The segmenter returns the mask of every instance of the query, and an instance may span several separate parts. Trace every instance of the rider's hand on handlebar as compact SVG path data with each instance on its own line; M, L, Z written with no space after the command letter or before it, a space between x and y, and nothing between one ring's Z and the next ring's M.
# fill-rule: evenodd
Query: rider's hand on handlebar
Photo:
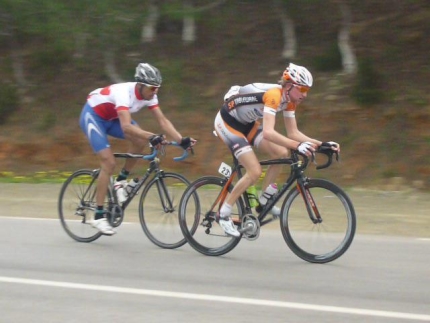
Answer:
M321 145L321 147L329 147L333 150L339 153L340 151L340 145L337 143L333 141L329 141L327 142L323 142Z
M197 140L194 139L189 137L184 137L180 140L182 141L178 144L185 150L192 150L192 147L196 144Z
M167 143L166 140L165 136L162 134L158 134L160 135L152 135L149 139L149 143L150 141L151 146L158 150L161 146L162 145Z
M299 153L309 157L312 156L315 151L315 146L313 143L307 142L301 142L296 149Z

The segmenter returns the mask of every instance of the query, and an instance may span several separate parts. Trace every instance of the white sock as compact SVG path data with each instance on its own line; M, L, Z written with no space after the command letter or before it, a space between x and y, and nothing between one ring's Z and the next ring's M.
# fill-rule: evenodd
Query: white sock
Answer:
M232 216L231 215L232 206L224 202L220 210L220 218L228 217Z

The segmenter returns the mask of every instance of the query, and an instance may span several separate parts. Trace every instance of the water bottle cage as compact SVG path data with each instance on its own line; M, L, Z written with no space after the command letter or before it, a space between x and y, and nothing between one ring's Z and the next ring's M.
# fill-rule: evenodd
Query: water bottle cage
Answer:
M273 197L274 196L265 192L261 195L268 201ZM267 202L266 203L267 205Z

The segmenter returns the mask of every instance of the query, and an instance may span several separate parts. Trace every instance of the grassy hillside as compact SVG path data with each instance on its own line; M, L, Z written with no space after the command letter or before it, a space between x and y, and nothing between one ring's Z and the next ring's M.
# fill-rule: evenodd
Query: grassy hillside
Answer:
M376 5L371 1L354 2L352 41L359 60L369 62L382 100L376 104L359 105L352 97L357 85L357 78L346 77L337 69L324 70L336 56L336 33L340 23L338 8L326 1L321 2L317 11L311 1L295 8L291 13L295 19L298 42L298 56L293 62L308 66L315 76L315 86L296 114L300 128L309 135L324 140L336 140L342 144L342 163L314 176L328 176L346 185L377 185L400 180L392 178L404 177L406 184L430 188L430 101L428 79L430 72L428 35L430 31L430 6L424 1L382 1ZM195 156L184 163L173 165L168 154L165 167L174 167L193 178L203 174L215 174L221 161L230 161L229 151L212 134L213 120L225 92L231 85L255 82L276 82L286 63L281 57L282 33L274 9L259 1L236 1L199 16L197 42L185 46L181 41L181 24L170 15L162 16L156 41L152 44L136 45L139 34L127 24L115 37L128 37L136 41L115 51L117 68L124 79L131 79L134 67L138 61L148 61L159 67L163 74L164 82L159 96L163 110L183 134L190 135L199 140ZM77 59L67 52L53 50L41 37L22 38L22 54L25 60L25 73L31 86L22 94L19 108L0 129L0 170L24 174L47 170L73 170L77 168L97 167L97 161L83 137L77 123L81 107L89 90L111 83L104 73L104 63L100 48L88 46L85 58ZM1 46L0 51L0 72L4 83L12 78L9 46ZM156 131L148 113L142 112L135 116L142 127ZM126 150L122 142L112 141L115 150Z

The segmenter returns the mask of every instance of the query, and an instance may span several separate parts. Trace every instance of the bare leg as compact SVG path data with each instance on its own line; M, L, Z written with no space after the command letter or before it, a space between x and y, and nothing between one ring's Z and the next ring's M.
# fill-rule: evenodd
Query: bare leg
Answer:
M96 201L98 206L102 206L104 203L109 185L110 177L113 173L115 166L115 160L111 148L106 148L99 152L98 154L100 161L101 166L100 173L98 178L97 185Z
M115 162L114 157L110 148L106 148L99 152L98 154L100 161L101 166L99 176L97 181L97 185L96 198L97 208L92 224L92 226L96 228L101 232L106 235L112 235L116 233L110 225L107 220L104 216L103 210L104 206L104 202L106 197L110 178L114 170L115 166Z
M278 158L288 158L289 152L287 148L281 146L268 141L264 139L259 143L258 149L267 154L273 159ZM270 165L263 180L262 187L262 191L266 188L272 183L276 182L276 180L280 173L282 169L283 165Z
M138 138L126 137L126 139L130 141L130 147L129 145L128 153L139 154L143 152L144 151L144 147L148 144L148 141L143 139ZM125 160L124 169L130 172L134 167L137 162L137 159L133 158L129 158Z
M236 184L231 193L226 199L220 210L220 218L219 223L222 228L226 234L236 237L240 237L240 234L236 227L235 227L231 218L231 212L232 206L244 191L251 185L257 181L261 174L261 167L257 158L254 152L251 150L247 152L242 154L238 159L240 163L245 167L246 173Z
M261 174L262 170L256 155L253 151L249 151L249 152L242 154L238 159L241 165L243 165L246 171L246 173L236 184L234 188L230 194L225 201L228 205L233 205L240 196L247 188L255 183L259 178Z

